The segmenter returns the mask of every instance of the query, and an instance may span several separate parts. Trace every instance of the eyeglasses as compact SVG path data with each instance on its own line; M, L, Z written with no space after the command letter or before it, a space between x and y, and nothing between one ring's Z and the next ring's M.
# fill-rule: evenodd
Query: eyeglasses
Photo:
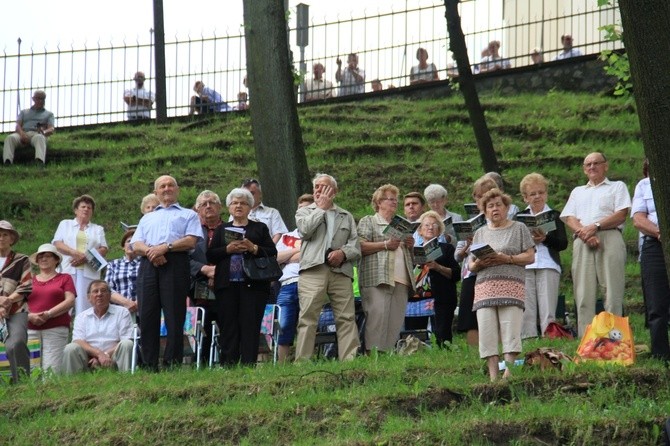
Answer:
M248 179L244 179L242 183L242 187L246 187L252 184L256 184L258 185L260 184L258 180L254 178L246 178Z
M606 161L598 161L594 162L585 163L582 165L586 168L593 167L606 163Z
M435 229L439 228L439 224L435 223L425 223L421 225L422 228L427 229Z
M211 200L209 201L204 201L198 204L198 208L203 207L209 206L213 207L214 206L222 204L216 201L211 201Z

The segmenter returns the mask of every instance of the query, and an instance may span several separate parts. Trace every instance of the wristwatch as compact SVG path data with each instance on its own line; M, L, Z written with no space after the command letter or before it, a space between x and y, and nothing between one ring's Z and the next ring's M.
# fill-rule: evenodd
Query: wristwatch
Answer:
M167 244L168 252L171 252L173 248L173 247L172 243L169 243Z
M600 231L601 230L601 226L600 222L595 222L594 224L596 228L596 231Z

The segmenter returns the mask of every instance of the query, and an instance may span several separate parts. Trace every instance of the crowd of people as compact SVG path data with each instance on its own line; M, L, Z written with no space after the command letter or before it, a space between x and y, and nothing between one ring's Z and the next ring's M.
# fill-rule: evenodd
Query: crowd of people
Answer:
M35 149L35 162L42 167L46 165L47 140L55 131L53 113L45 109L46 93L37 89L33 94L33 107L20 111L14 132L4 139L3 162L6 166L13 164L16 148L31 146ZM359 56L355 53L349 53L345 67L340 57L336 59L337 68L335 77L338 87L323 77L326 70L321 62L314 63L312 67L312 76L306 78L301 87L303 101L308 102L343 96L366 93L366 74L364 69L359 66ZM189 115L227 112L235 110L247 110L249 106L248 93L244 91L239 91L236 105L229 105L219 92L198 80L193 84L193 92L188 105ZM146 75L140 70L133 75L134 86L125 90L123 94L123 100L126 105L126 116L129 121L150 120L156 98L155 94L145 87ZM427 49L419 47L416 52L417 64L410 69L409 84L414 85L439 80L439 71L435 64L428 62L429 55ZM500 41L494 40L482 51L480 63L474 65L474 73L482 73L511 68L510 60L500 56ZM560 37L563 49L554 60L561 60L582 55L573 45L572 35L566 34ZM533 65L543 63L544 59L541 49L535 48L530 54ZM370 82L373 93L384 89L380 79L374 79ZM449 64L447 71L448 76L457 76L458 72L455 64ZM247 79L245 75L243 83L247 88ZM387 88L392 89L395 85L389 84Z
M339 360L350 360L360 353L393 352L402 330L431 328L440 347L453 341L453 325L486 362L491 380L498 379L500 355L505 361L503 377L509 376L524 339L542 337L549 324L557 321L556 309L562 269L559 253L568 247L566 226L573 232L571 275L580 337L596 312L596 298L600 288L606 311L622 315L626 251L621 230L629 213L640 234L642 277L653 356L670 362L670 347L668 343L669 288L649 177L639 182L632 200L625 183L607 179L609 164L603 153L589 153L582 164L587 184L575 187L562 211L553 211L548 202L549 180L537 173L527 174L518 187L527 207L521 210L513 204L498 173L488 173L473 183L474 212L466 205L469 214L484 214L486 224L464 237L453 225L465 219L448 208L448 193L441 184L429 184L424 191L403 193L393 184L382 185L370 196L372 213L356 222L351 214L334 203L340 188L332 175L316 174L312 191L298 198L295 229L289 232L278 210L264 204L260 181L249 177L225 196L229 220L222 220L223 203L218 194L208 189L200 192L192 209L180 206L178 182L171 176L157 177L152 194L145 196L140 207L143 215L137 226L128 229L120 242L125 256L109 262L104 278L96 260L106 257L108 247L103 228L91 222L96 201L86 194L73 199L74 218L61 221L52 240L29 256L12 251L20 235L9 221L0 221L0 319L9 331L5 342L14 382L29 372L27 340L38 339L42 347L42 368L67 373L98 368L128 369L131 362L132 315L140 325L142 366L151 372L182 364L184 355L182 333L187 304L206 308L208 337L212 320L218 323L221 366L254 365L258 358L260 325L267 302L276 302L281 307L279 361L289 361L295 343L295 361L309 360L314 353L319 318L325 303L330 303L334 315ZM275 257L284 270L277 283L255 277L248 269L250 260ZM545 214L555 216L550 230L530 229L519 216ZM435 314L421 319L407 317L408 302L429 300ZM398 214L401 199L404 218L415 225L416 233L388 231ZM437 242L437 255L418 263L415 249ZM354 296L360 294L366 329L359 338ZM159 335L162 316L167 330L166 346L161 360Z

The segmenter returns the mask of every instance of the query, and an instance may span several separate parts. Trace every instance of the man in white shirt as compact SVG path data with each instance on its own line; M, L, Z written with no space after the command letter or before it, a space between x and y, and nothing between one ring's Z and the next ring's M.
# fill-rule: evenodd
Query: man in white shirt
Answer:
M603 153L593 152L584 159L583 169L588 179L587 185L576 187L572 192L560 217L563 221L574 233L572 271L574 295L577 310L579 337L583 336L587 325L590 324L595 314L596 296L599 284L605 291L604 302L605 311L622 316L625 279L626 248L621 232L631 205L630 195L625 184L620 181L610 181L606 176L608 163Z
M348 55L346 68L342 69L342 62L340 58L337 58L336 63L338 67L335 75L337 83L340 83L340 87L339 96L344 96L354 94L361 94L365 92L365 71L357 66L359 61L357 54L352 53Z
M561 60L569 58L574 57L582 56L582 53L577 49L573 49L573 39L570 34L566 34L561 36L561 42L563 46L563 51L556 56L555 60Z
M320 100L333 97L333 85L330 81L323 79L323 73L326 71L322 63L315 63L313 66L313 78L305 80L305 101L309 101Z
M250 219L264 223L268 226L270 234L275 244L279 241L281 235L287 233L288 230L278 210L274 208L267 206L262 203L262 191L261 186L258 180L253 178L243 180L242 187L250 191L254 198L254 206L251 210L249 216ZM228 220L232 222L232 215Z
M64 374L74 374L88 369L107 368L117 368L121 371L130 371L133 350L132 331L132 319L128 310L122 306L110 305L111 292L107 283L102 280L94 280L89 286L87 295L92 307L77 315L75 319L72 340L65 348L63 357L62 370Z
M138 70L133 79L136 83L135 87L124 91L124 101L127 105L127 116L128 120L132 120L151 119L151 112L155 98L154 94L144 88L145 74Z

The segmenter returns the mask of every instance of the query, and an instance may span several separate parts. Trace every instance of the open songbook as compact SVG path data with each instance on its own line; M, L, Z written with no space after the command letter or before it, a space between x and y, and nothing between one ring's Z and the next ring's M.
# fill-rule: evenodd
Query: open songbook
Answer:
M556 219L559 218L559 212L554 210L549 210L535 215L518 213L514 218L515 220L525 224L530 230L538 229L545 233L545 234L556 229Z
M468 239L472 237L476 231L478 229L486 224L486 219L483 213L478 215L468 220L460 222L453 222L452 225L454 229L456 236L459 241Z
M388 226L384 229L383 234L387 235L393 238L402 239L409 235L411 235L417 230L419 226L419 222L411 222L403 217L395 215L392 219Z
M424 264L428 262L433 261L442 256L442 250L440 246L438 241L438 237L436 237L424 243L423 246L417 246L413 247L413 251L414 261L415 264Z
M491 246L485 243L481 243L479 244L475 244L471 245L470 249L470 253L476 257L476 258L481 259L493 254L495 254L495 252Z

